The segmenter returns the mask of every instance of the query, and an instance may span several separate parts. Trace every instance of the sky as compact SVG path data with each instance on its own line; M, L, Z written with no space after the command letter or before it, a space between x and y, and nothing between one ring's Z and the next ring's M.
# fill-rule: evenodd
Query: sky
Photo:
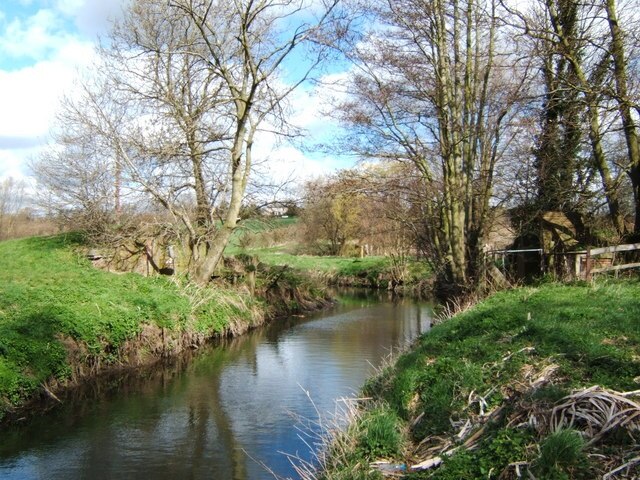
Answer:
M99 36L108 32L111 18L118 15L127 0L0 0L0 181L9 177L27 180L30 176L28 161L39 153L47 145L49 133L55 124L55 114L63 94L72 94L75 80L83 69L90 68L94 57L94 47ZM273 160L273 171L279 177L311 178L344 166L344 161L298 149L291 145L278 143L274 138L264 135L256 143L256 149ZM310 87L295 92L291 99L293 120L312 134L309 143L316 143L323 137L330 136L334 127L321 116L322 103Z
M93 56L93 48L99 34L103 34L108 27L108 18L120 12L122 0L2 0L0 7L0 179L8 177L19 179L30 176L26 160L38 153L48 141L48 137L61 96L72 89L78 70L90 66Z

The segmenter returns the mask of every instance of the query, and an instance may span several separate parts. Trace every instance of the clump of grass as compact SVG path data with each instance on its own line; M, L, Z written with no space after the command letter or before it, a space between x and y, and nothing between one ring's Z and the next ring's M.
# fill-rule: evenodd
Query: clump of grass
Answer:
M583 438L577 431L570 429L563 429L550 434L540 445L540 453L538 458L534 463L534 471L540 479L556 480L575 478L587 478L583 476L587 471L589 463L585 451L586 442Z
M402 434L399 420L396 414L385 405L381 405L368 411L362 416L358 426L358 431L356 436L357 442L357 450L359 454L371 460L378 458L393 458L401 455L404 439Z
M558 385L550 384L534 390L528 395L531 401L542 405L550 406L559 401L568 395L568 390Z

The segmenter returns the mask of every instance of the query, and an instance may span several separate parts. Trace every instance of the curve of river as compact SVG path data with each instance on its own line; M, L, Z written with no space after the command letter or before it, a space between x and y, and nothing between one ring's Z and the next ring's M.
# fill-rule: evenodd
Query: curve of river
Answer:
M189 359L182 358L162 367L136 374L115 376L90 385L64 401L63 406L26 424L4 429L0 436L0 479L140 478L169 479L203 478L243 480L274 479L261 462L280 477L296 477L284 452L310 459L310 452L296 425L295 416L316 420L317 412L334 412L336 399L355 394L373 370L392 349L409 342L430 328L432 311L428 304L408 299L388 300L367 291L343 296L335 308L302 318L291 318L235 339L199 351Z

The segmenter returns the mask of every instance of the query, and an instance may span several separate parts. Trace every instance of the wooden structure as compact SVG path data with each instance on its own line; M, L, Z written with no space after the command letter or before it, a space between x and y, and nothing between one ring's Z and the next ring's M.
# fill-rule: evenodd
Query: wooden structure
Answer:
M632 254L631 252L640 251L640 243L601 247L563 253L555 253L538 249L527 249L493 250L486 252L487 256L494 264L498 264L502 267L503 273L508 259L513 259L511 263L515 277L521 280L527 278L530 268L525 268L534 261L539 262L535 269L537 274L544 274L548 270L544 259L551 259L560 260L570 267L571 272L566 272L568 276L577 279L589 280L596 274L610 272L617 272L628 269L640 268L640 254Z

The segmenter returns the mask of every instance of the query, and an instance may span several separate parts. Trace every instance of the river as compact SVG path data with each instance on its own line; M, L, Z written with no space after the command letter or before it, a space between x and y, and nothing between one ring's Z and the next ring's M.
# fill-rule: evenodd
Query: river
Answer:
M190 356L138 374L130 372L94 382L65 399L62 406L33 420L5 429L0 435L0 479L91 479L114 478L193 479L197 478L247 480L274 479L266 467L282 478L296 478L285 452L309 459L311 454L295 417L317 420L317 410L323 414L335 411L336 399L354 394L391 350L406 344L430 328L432 311L428 304L409 299L389 300L387 296L368 292L341 294L341 302L329 310L303 317L290 318L218 345L205 348Z

